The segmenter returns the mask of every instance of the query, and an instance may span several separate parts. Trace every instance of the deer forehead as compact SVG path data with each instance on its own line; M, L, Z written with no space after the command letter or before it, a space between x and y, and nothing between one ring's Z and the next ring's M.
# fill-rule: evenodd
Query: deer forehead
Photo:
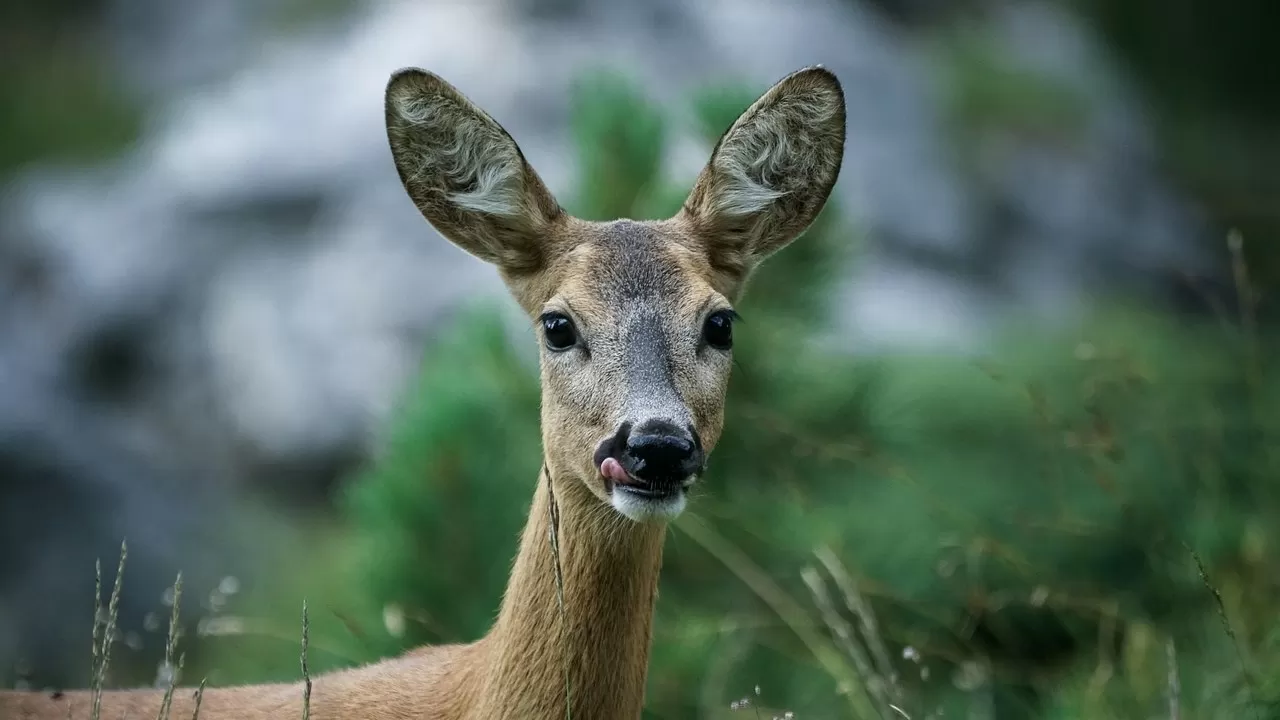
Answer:
M696 320L699 312L722 297L712 285L711 271L677 223L617 220L605 223L583 223L576 233L580 239L549 269L543 304L565 304L579 320L593 327L622 329L640 320L660 318L677 326Z

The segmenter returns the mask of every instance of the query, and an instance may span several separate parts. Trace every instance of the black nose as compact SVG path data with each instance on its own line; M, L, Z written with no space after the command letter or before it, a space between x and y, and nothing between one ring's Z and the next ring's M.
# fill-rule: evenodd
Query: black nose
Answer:
M701 473L703 466L703 453L696 434L692 429L682 429L670 423L658 421L643 423L635 427L627 438L623 465L635 478L655 486L678 485L691 476Z

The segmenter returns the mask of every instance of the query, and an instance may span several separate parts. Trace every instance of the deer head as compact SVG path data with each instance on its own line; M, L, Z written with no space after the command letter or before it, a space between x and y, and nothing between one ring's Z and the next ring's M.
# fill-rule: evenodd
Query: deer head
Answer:
M511 293L536 324L541 348L542 428L547 468L554 481L585 487L597 503L637 522L661 522L678 516L720 435L733 343L734 304L755 267L799 236L822 210L840 171L845 134L845 107L841 85L830 72L818 67L797 71L778 82L745 111L719 140L679 214L667 220L590 222L571 217L559 205L509 134L493 119L438 76L416 68L395 72L386 88L386 127L395 164L406 190L426 220L457 247L496 266Z

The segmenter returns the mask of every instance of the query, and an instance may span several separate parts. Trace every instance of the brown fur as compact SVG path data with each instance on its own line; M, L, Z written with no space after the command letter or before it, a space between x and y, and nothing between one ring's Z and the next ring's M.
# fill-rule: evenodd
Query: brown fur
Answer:
M844 143L844 98L838 82L829 71L808 67L781 80L746 111L721 139L678 216L666 221L590 223L564 213L504 129L439 77L414 68L394 74L387 88L387 129L393 157L407 192L428 221L460 248L496 266L516 299L532 319L551 309L572 317L584 347L567 352L542 354L542 422L545 460L498 618L488 635L471 644L420 648L399 657L313 679L312 718L440 719L561 718L569 708L577 720L639 717L643 701L666 518L631 519L615 509L593 458L595 447L660 394L686 415L709 453L721 434L729 355L700 345L702 323L711 311L731 308L756 264L800 235L821 210L839 173ZM200 713L206 720L299 718L303 707L300 683L208 689ZM82 691L63 694L0 693L0 718L41 720L88 717L90 694ZM155 690L107 692L102 705L105 720L155 717L162 695ZM192 716L191 691L181 690L173 701L173 718Z

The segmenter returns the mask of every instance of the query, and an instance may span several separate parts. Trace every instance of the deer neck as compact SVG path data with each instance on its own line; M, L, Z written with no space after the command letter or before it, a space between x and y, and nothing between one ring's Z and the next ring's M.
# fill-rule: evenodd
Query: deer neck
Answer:
M484 696L506 704L493 717L564 717L568 694L574 718L638 718L643 704L655 601L666 526L637 524L623 517L594 497L576 478L557 482L543 467L510 579L495 626L484 641L492 649Z

